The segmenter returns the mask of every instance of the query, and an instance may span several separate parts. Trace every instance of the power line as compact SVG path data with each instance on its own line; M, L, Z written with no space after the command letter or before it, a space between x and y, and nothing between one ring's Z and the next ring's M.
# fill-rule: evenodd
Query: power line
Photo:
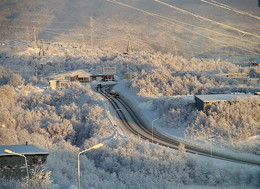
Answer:
M238 32L244 33L251 36L258 38L260 38L260 36L258 35L252 34L252 33L241 30L228 25L215 21L204 17L193 13L180 8L174 6L167 3L163 2L159 0L154 0L154 1L164 5L172 8L182 12L186 14L188 14L194 16L196 18L198 18L204 20L208 22L212 22L213 23L221 26L228 29L231 29Z
M86 22L80 21L65 21L67 22L61 21L50 21L52 20L48 21L44 21L40 20L40 21L27 20L23 20L19 19L20 20L15 19L17 20L11 20L14 22L22 22L37 23L45 23L49 24L51 22L53 24L69 24L73 23L78 24L82 24Z
M179 25L175 23L172 22L174 22L173 20L163 16L153 13L137 8L123 3L121 2L119 2L115 0L106 0L106 1L117 4L142 12L153 17L155 17L162 20L166 21L171 22L171 23L181 27L186 30L196 34L204 38L206 38L210 40L216 42L220 42L218 43L223 44L235 47L239 49L247 52L251 52L251 53L259 55L257 54L259 53L253 52L255 51L248 50L244 48L239 48L241 47L231 45L226 42L224 42L220 40L215 39L211 37L208 37L198 32L196 32L181 25Z
M33 27L37 30L44 30L59 31L81 31L84 29L69 29L55 28L49 28L47 27L45 28ZM21 29L25 29L28 27L24 26L16 26L1 24L0 27L14 28Z
M242 11L227 5L213 0L199 0L205 3L207 3L218 7L232 11L237 13L251 17L256 19L260 19L260 17L253 15L247 12Z
M237 37L226 34L212 30L198 26L191 24L190 24L173 19L168 18L164 17L164 19L173 21L186 25L197 28L212 32L213 33L221 34L221 35L225 36L239 39L239 40L251 43L259 44L256 42L254 42L239 38L237 38ZM73 29L57 28L35 28L39 30L43 30L60 31L80 31L84 29ZM3 27L5 26L11 28L18 28L23 29L21 28L25 29L25 27L17 26L4 25L0 25L1 28L1 26ZM239 32L240 37L241 36L241 32ZM246 33L243 33L243 37L245 34ZM151 14L153 14L152 12ZM158 16L160 16L159 14ZM163 17L162 15L161 17ZM50 31L49 33L51 33ZM195 33L194 31L193 33Z

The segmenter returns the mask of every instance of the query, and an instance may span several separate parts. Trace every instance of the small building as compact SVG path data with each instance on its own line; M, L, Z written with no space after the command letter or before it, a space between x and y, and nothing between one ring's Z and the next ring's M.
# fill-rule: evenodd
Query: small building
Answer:
M251 94L212 94L208 95L195 95L196 106L199 111L205 111L213 104L220 102L230 102L238 98L248 98L254 96Z
M100 81L98 82L103 81L115 81L115 75L113 74L96 74L94 75L95 74L91 75L91 80L94 81Z
M61 87L66 85L70 82L78 81L79 82L84 83L88 83L92 81L91 74L88 73L83 70L76 70L78 71L69 72L61 74L55 75L53 75L47 78L49 79L49 84L50 88L54 90L55 89L58 87Z
M260 78L252 78L246 77L248 78L233 78L231 79L236 79L239 83L240 84L245 84L249 83L256 84L260 83Z
M50 80L66 80L72 82L72 81L87 82L91 82L91 74L88 73L83 70L76 70L78 71L74 71L61 74L55 75L49 77Z
M22 177L27 176L26 168L25 163L25 158L21 156L4 152L6 149L16 153L24 155L26 157L27 161L28 168L29 170L35 167L43 164L47 160L48 152L33 145L0 145L0 178L5 177Z
M52 90L55 90L58 86L58 88L61 87L66 86L67 85L69 81L65 79L61 80L51 80L49 81L49 85Z
M232 79L237 80L239 84L253 83L258 84L256 83L260 83L260 79L258 78L249 78L247 74L241 73L223 73L219 74L216 74L221 77L226 77Z
M221 73L216 75L219 75L217 76L232 78L246 78L249 76L247 74L241 73Z
M80 72L82 73L78 73L76 77L78 79L76 80L82 83L90 83L92 81L91 78L91 74L84 72Z
M57 86L57 81L59 80L50 80L49 83L50 88L53 90L55 90Z

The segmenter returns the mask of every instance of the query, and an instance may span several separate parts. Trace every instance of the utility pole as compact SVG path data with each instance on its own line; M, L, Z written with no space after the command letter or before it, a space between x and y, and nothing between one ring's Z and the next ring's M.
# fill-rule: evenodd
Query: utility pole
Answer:
M37 42L36 33L34 27L32 29L32 47L35 48L37 47Z
M82 44L84 46L86 46L87 43L86 32L88 32L83 29L83 33ZM86 29L87 31L87 28Z
M36 86L37 88L38 78L38 74L37 65L35 68L36 81Z
M42 56L40 57L45 56L45 52L43 42L41 39L40 43L40 47L39 56Z
M175 56L178 56L178 51L176 45L176 40L173 36L173 44L174 48Z
M27 39L24 39L30 43L31 39L31 36L30 31L28 25L26 28L26 32L25 37Z
M83 46L87 46L88 42L87 31L88 33L88 23L86 23L86 29L84 30L83 28L83 37L82 44Z
M93 47L93 19L91 15L90 20L90 39L91 47Z
M132 51L131 46L131 38L129 33L128 38L128 42L127 49L127 53L130 53Z

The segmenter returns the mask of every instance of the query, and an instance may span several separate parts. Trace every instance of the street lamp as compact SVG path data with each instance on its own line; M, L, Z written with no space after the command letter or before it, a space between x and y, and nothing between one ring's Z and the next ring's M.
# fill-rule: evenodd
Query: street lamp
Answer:
M123 109L115 109L115 119L117 116L117 111L121 111Z
M158 120L160 118L155 118L157 119L152 120L152 144L153 142L153 133L154 121Z
M11 151L12 150L5 149L4 152L10 154L16 155L24 158L25 159L25 163L27 175L28 180L29 182L29 174L27 162L27 159L25 155Z
M82 151L78 153L78 189L80 189L80 154L81 154L85 152L89 151L93 149L97 149L103 146L105 144L100 143L88 149Z
M211 140L211 159L212 157L212 142L214 142L216 136L210 136L207 138L210 142Z

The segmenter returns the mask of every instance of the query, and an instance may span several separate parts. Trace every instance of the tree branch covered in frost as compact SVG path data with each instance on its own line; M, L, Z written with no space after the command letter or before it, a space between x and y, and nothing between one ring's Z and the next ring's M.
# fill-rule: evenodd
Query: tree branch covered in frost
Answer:
M153 100L153 106L155 111L157 111L160 116L162 121L161 121L160 125L167 128L187 128L187 126L191 124L196 118L198 113L195 109L195 108L194 104L190 102L190 100L185 99L181 97L171 98L173 97L165 97Z
M239 87L238 83L236 80L228 78L224 78L212 75L206 74L195 74L197 75L186 74L182 76L174 76L167 71L163 70L156 69L158 70L154 70L146 72L142 72L134 77L131 84L131 88L138 92L140 96L158 95L165 96L181 95L194 94L224 93L237 92L237 91L244 92L254 92L260 89L260 87L257 88L253 86L247 86Z
M205 112L197 110L193 102L182 97L165 97L153 100L153 105L154 109L160 116L160 125L166 128L185 129L186 136L197 139L204 139L212 135L218 136L218 143L229 146L233 144L239 146L239 141L245 140L252 136L257 135L260 131L260 120L259 116L260 108L260 100L255 97L247 99L238 99L229 103L220 103L214 104ZM260 150L258 146L254 146L249 149L242 149L251 152L255 152Z
M76 184L77 170L77 153L82 149L87 149L105 138L110 137L114 134L98 96L88 87L83 87L77 83L71 83L68 87L54 91L38 91L32 84L40 81L45 82L44 77L54 72L60 72L78 69L97 70L104 65L116 67L120 76L125 74L127 64L131 72L141 73L140 76L136 76L131 84L141 95L145 93L151 95L166 95L204 93L211 90L210 85L223 88L238 84L231 80L224 80L206 75L173 77L172 72L183 70L216 70L225 72L238 71L238 67L228 63L210 60L193 59L189 61L181 57L175 57L171 54L153 53L143 53L126 56L118 53L114 53L84 49L76 50L72 48L65 51L53 47L50 51L57 53L57 57L48 56L38 60L27 54L22 57L14 56L0 61L0 86L0 125L5 125L5 128L1 128L0 137L0 144L25 144L26 141L50 151L47 163L47 168L50 173L55 184ZM180 146L179 152L145 142L140 138L122 138L118 135L118 140L114 139L110 140L103 149L100 149L81 155L81 168L82 186L108 189L141 188L166 188L170 189L177 185L188 185L192 184L218 186L242 185L250 184L255 186L259 185L259 170L245 170L241 167L234 168L215 165L192 157L186 154L184 146ZM154 101L154 108L161 114L167 115L166 124L173 128L193 126L197 123L210 122L207 116L194 110L192 105L188 101L178 98L166 98ZM0 179L0 188L21 188L21 183L12 180ZM215 107L209 115L215 119L221 119L213 111L223 111ZM35 176L35 186L39 186L41 179ZM11 72L16 69L21 70L18 77ZM47 172L46 179L42 173L44 181L50 181ZM234 133L234 136L242 136L243 133ZM38 69L38 79L35 74L35 68ZM201 134L197 131L189 135ZM254 70L250 74L260 73ZM249 121L253 124L259 120ZM21 84L21 88L14 87ZM248 125L242 126L251 129ZM228 118L222 122L228 122Z
M77 146L81 146L85 140L90 138L102 128L102 126L106 126L108 122L103 113L103 109L97 104L99 104L98 100L92 92L90 88L85 88L77 85L76 88L70 88L58 91L54 91L46 92L46 94L38 94L22 95L18 96L14 99L11 95L3 96L6 100L1 102L1 109L5 110L1 112L1 116L2 124L5 124L9 128L4 130L1 134L4 138L8 138L8 133L17 132L17 134L12 136L13 140L13 144L20 143L25 143L25 139L30 143L35 143L46 148L54 148L45 145L39 141L30 140L32 134L38 133L43 138L47 137L53 141L69 141ZM7 86L1 86L0 90L4 92L0 94L5 95L12 92L11 88ZM104 135L98 137L106 137L105 132ZM5 140L1 143L4 144ZM18 131L20 132L18 136Z
M78 150L74 145L80 146L85 149L95 144L102 138L108 136L110 128L107 124L108 120L103 116L103 111L100 107L95 94L88 88L73 86L75 87L50 92L40 93L33 93L29 95L12 96L8 96L9 101L15 102L5 107L1 119L8 127L8 129L1 129L1 144L16 144L28 142L44 148L51 150L47 164L48 170L52 172L52 176L54 183L63 184L72 184L76 185L77 165L77 159L76 155ZM240 168L236 170L229 168L220 168L216 165L205 166L205 162L193 158L184 153L185 149L183 149L178 153L166 148L152 145L148 142L129 137L129 139L112 140L106 144L105 148L97 150L81 155L81 165L82 187L109 188L147 188L152 185L156 188L171 188L177 185L189 185L193 184L227 186L234 184L258 184L257 171L247 171L239 172ZM169 110L176 110L170 112L170 114L177 115L184 113L184 109L191 109L185 100L175 99L167 99L164 105L169 104ZM12 136L12 141L5 140L5 136ZM5 86L1 86L0 89L10 90ZM154 103L163 106L159 101ZM2 183L8 185L7 180ZM172 103L176 101L180 103ZM183 122L180 118L179 122Z

